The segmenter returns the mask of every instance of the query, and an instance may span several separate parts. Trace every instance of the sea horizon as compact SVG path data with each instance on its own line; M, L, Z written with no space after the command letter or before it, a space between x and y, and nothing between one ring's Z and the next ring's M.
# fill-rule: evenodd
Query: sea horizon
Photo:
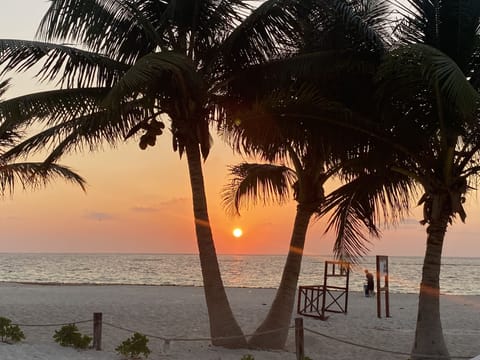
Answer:
M199 255L199 252L150 252L120 251L0 251L0 254L24 254L67 255L73 255L77 254L82 255L157 255ZM234 255L243 256L287 256L287 253L239 253L217 252L217 255L234 256ZM373 254L365 255L364 258L373 257L379 255L399 258L412 257L424 258L424 255L410 255L406 254L398 255L394 255L386 253ZM475 256L461 255L442 255L442 259L447 258L457 258L480 259L480 254ZM333 254L308 253L304 253L303 256L313 256L334 258Z
M0 253L0 282L5 283L76 285L148 285L203 286L198 254L106 253ZM218 254L218 259L225 287L254 288L277 288L280 281L286 255L261 255ZM480 295L480 289L476 284L480 283L480 257L443 257L441 277L441 292L446 294L461 295ZM389 288L391 293L417 293L421 277L423 257L417 256L389 256ZM303 261L298 285L322 285L325 260L333 260L329 255L305 255ZM375 256L367 256L358 264L352 266L349 282L350 291L362 291L365 279L364 270L376 271ZM344 286L345 279L337 280L329 285Z

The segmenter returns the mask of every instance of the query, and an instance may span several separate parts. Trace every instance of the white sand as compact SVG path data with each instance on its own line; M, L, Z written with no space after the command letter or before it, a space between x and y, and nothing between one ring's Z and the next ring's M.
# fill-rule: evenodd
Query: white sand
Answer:
M202 288L158 286L67 286L0 284L0 316L9 317L14 323L27 324L64 323L91 319L93 312L102 312L105 322L149 334L171 338L203 338L209 336L206 308ZM304 327L337 338L368 346L394 351L408 353L412 346L416 319L417 295L409 294L390 294L390 308L391 318L376 318L376 299L363 297L361 293L349 293L348 315L332 314L326 322L304 317ZM100 360L121 359L113 348L132 334L103 324L103 351L88 350L82 351L61 347L53 341L52 336L57 327L22 327L27 339L16 345L0 344L0 360L38 360L83 359ZM452 356L475 356L480 354L480 296L441 296L443 329ZM166 349L162 340L150 339L149 345L152 351L149 359L216 360L240 360L243 355L250 354L257 360L294 360L294 332L291 331L286 350L273 352L245 350L229 350L210 346L208 342L172 342ZM408 356L375 351L347 344L306 332L305 337L305 354L311 358L325 360L334 359L407 359ZM231 288L228 292L234 313L246 333L251 333L263 318L275 293L273 289L243 289ZM78 325L83 333L92 335L92 322Z

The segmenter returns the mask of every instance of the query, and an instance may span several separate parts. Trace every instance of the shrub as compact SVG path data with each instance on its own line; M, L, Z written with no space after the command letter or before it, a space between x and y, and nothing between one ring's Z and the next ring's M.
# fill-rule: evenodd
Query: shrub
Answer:
M54 340L62 346L69 347L73 347L79 349L87 349L92 339L92 338L86 335L82 335L78 330L77 326L74 324L64 325L60 330L56 330L53 336Z
M249 354L245 355L244 354L240 360L255 360L253 356Z
M25 338L24 334L18 325L12 325L11 320L7 318L1 317L0 318L0 333L1 341L4 342L18 342Z
M147 358L151 352L147 345L149 339L145 335L135 332L131 337L121 343L115 350L122 355L126 357L133 358L138 358L142 354Z

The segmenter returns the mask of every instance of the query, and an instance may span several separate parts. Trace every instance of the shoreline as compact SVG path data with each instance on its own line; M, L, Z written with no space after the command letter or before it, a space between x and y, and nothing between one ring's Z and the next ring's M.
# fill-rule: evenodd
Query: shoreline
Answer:
M7 317L17 324L54 324L89 321L78 325L80 331L91 336L93 312L103 312L103 351L86 350L82 351L61 347L53 341L52 334L60 327L22 327L27 339L20 344L10 345L0 344L0 359L7 360L19 359L26 360L41 359L50 360L73 359L107 360L120 359L114 348L132 334L119 328L125 328L158 337L190 339L189 341L172 341L168 344L158 338L150 338L151 358L187 360L240 360L245 354L251 354L257 360L295 360L294 331L290 332L285 351L257 351L245 349L231 350L211 346L208 341L196 341L190 340L209 338L208 317L202 287L186 286L96 285L72 285L68 286L2 283L0 287L0 316ZM348 314L329 314L327 322L304 316L305 338L305 354L314 360L334 360L369 359L382 360L405 359L409 357L365 348L370 347L396 352L408 353L413 343L417 312L418 295L414 294L390 294L390 318L376 318L376 299L364 297L362 293L351 291L349 295ZM480 354L480 316L480 295L442 295L440 299L442 320L446 340L452 356L475 356ZM245 334L253 333L266 314L275 294L275 289L226 288L234 314ZM298 317L295 310L293 318Z
M0 281L0 287L4 285L34 286L71 287L89 287L87 286L98 287L128 286L135 287L174 287L197 288L203 288L202 285L167 284L155 284L133 283L91 283L85 282L81 283L67 282L44 282L22 281ZM276 291L279 287L258 287L224 286L225 289L233 289L272 290ZM453 294L440 292L440 296L476 297L476 296L480 297L480 294ZM414 292L407 292L391 291L388 293L393 294L417 295L420 293ZM348 294L356 293L363 294L363 291L354 290L350 290ZM309 286L317 286L322 284L317 284Z

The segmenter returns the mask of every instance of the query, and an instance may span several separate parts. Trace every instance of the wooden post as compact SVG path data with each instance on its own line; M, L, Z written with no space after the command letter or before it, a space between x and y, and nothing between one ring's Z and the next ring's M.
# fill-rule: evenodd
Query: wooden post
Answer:
M93 314L93 348L98 351L102 350L101 349L102 331L102 313L97 313L97 312Z
M382 287L381 289L380 263L380 258L377 254L376 259L376 286L377 292L376 290L377 308L377 317L381 319L381 295Z
M296 356L297 360L303 360L305 355L304 350L304 333L303 322L303 318L295 318L295 336L296 352Z
M385 276L385 299L386 313L386 317L390 317L389 304L389 279L388 272Z
M381 292L385 292L385 301L386 317L390 317L389 304L389 284L388 261L388 256L384 256L376 255L376 267L377 275L376 273L377 289L377 315L380 319L381 315ZM384 281L384 286L381 286L382 277Z
M348 308L348 304L349 286L349 279L350 267L350 263L346 263L347 268L346 269L346 280L345 297L345 314L347 314Z

